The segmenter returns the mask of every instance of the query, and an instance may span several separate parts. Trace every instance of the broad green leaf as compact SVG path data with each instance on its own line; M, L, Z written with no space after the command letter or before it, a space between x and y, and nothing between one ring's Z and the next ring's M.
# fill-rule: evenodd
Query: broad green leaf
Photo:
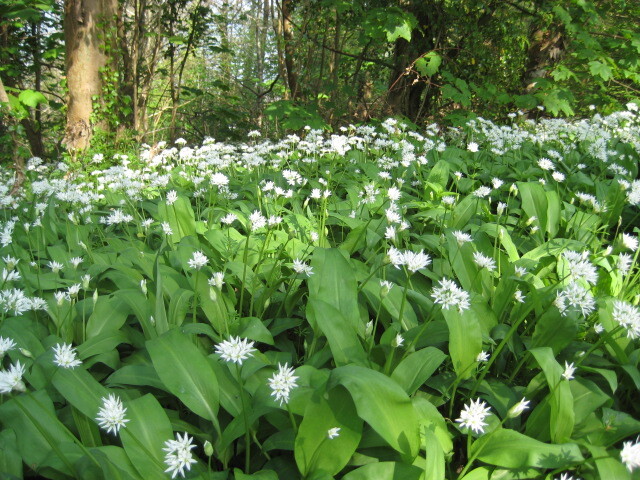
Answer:
M435 371L441 364L446 357L444 353L438 349L433 347L427 347L410 354L402 360L392 373L391 378L397 382L405 391L409 395L413 395Z
M130 421L120 430L119 435L128 457L136 469L145 480L151 479L166 480L163 448L165 441L175 439L170 421L165 412L153 395L148 394L128 402L127 407L127 417Z
M234 474L235 480L279 480L278 474L272 470L261 470L257 472L250 474L245 474L240 469L234 469Z
M541 233L548 231L548 214L549 204L546 193L543 186L536 182L518 182L517 185L522 201L522 208L528 217L524 220L529 220L534 217L537 218L531 224L539 227Z
M86 416L91 419L95 419L102 404L102 398L108 396L108 391L98 382L94 378L91 374L82 368L77 367L73 369L60 368L52 378L52 382L55 387L66 400Z
M550 391L549 395L550 399L550 431L552 441L559 443L570 439L572 434L575 422L575 414L573 404L573 397L569 383L561 376L564 370L556 360L551 349L546 347L529 350L533 355L544 372Z
M114 480L143 480L144 478L135 469L123 448L114 446L102 446L104 447L93 448L89 451L100 464L105 479Z
M148 386L163 390L167 389L160 379L154 368L150 365L140 364L142 365L130 365L124 366L111 374L107 380L107 384L112 385L123 385Z
M119 330L124 324L130 311L130 309L125 301L118 297L101 295L98 299L92 313L87 322L87 338L92 338L104 332Z
M120 344L130 342L125 334L121 331L106 331L89 339L77 347L78 357L83 360L95 355L97 355L112 351Z
M174 328L165 334L146 343L150 357L158 375L169 391L175 395L193 412L215 423L217 422L217 414L219 406L219 389L215 373L208 360L193 343L192 339L181 332L179 328Z
M455 308L450 308L442 311L446 321L449 332L449 354L451 357L456 374L460 379L468 378L473 372L474 367L477 363L476 359L478 355L482 350L482 334L478 317L473 308L470 308L461 313Z
M418 71L421 75L430 77L436 74L442 62L442 58L439 54L434 51L432 51L421 57L415 62L415 66Z
M367 282L362 289L373 309L377 311L380 306L390 315L393 320L399 321L400 310L403 296L403 287L394 286L383 299L380 294L381 290L379 280L374 277ZM404 306L403 317L403 325L408 329L415 327L419 324L413 306L407 301Z
M121 289L116 291L114 295L127 303L138 319L138 320L147 339L154 338L157 336L155 328L150 321L151 313L147 299L139 289Z
M430 429L425 427L423 432L424 436L426 456L425 469L425 480L445 480L445 463L444 452L438 439L434 432Z
M367 364L367 356L356 331L353 327L351 322L344 316L342 312L330 304L321 300L312 298L308 301L306 313L311 324L316 326L327 338L335 362L337 366L345 365L351 363Z
M422 476L423 470L417 466L396 462L378 462L362 466L344 476L342 480L419 480Z
M316 248L311 261L314 273L307 281L309 290L309 298L320 300L329 304L341 312L347 322L356 331L360 321L357 296L357 283L350 261L344 257L344 253L339 249L332 249Z
M160 255L161 249L157 254L154 266L154 277L156 285L154 315L156 332L159 336L166 332L169 328L166 310L163 293L163 277L160 271Z
M0 433L0 471L7 475L9 480L12 478L18 479L23 478L23 465L22 458L18 450L16 433L12 429L8 428L4 428Z
M28 393L13 397L0 406L0 419L4 425L16 432L18 449L25 463L36 471L45 466L51 466L57 470L71 476L74 474L73 462L69 456L61 450L60 445L66 444L76 447L71 453L75 458L82 455L79 447L73 443L75 439L72 435L57 418L53 402L44 390Z
M589 70L592 75L600 77L604 82L608 81L612 77L612 73L611 68L607 65L597 60L593 60L588 63L589 67Z
M495 431L480 437L473 443L470 454L477 454L477 459L488 464L503 467L518 469L528 467L547 468L551 469L571 466L584 460L579 447L575 443L553 444L546 444L513 430L501 428Z
M32 90L23 90L18 97L19 101L24 105L33 108L40 104L48 102L47 98L40 92Z
M171 240L175 243L179 242L184 236L196 235L196 228L195 215L192 208L191 203L188 198L183 195L179 195L177 199L172 205L167 205L165 201L158 203L158 214L160 222L168 222L172 230Z
M327 387L327 391L337 385L342 385L349 391L355 404L359 416L371 426L391 447L400 452L406 461L413 461L418 452L419 444L419 427L417 415L409 398L399 385L382 373L367 368L352 365L335 368L331 373Z
M613 457L608 453L606 448L589 444L584 445L590 452L597 469L599 478L604 479L627 480L631 478L630 473L621 462L618 451L616 450Z
M560 352L574 340L578 330L578 326L575 321L567 316L562 316L557 309L549 309L543 315L539 317L535 324L535 328L532 337L532 348L543 347L550 347L556 355Z
M304 476L320 469L334 476L343 469L355 451L360 441L363 423L348 392L342 388L334 388L326 396L318 394L311 397L307 406L296 437L294 453L299 470ZM339 427L339 435L332 439L328 438L328 430Z

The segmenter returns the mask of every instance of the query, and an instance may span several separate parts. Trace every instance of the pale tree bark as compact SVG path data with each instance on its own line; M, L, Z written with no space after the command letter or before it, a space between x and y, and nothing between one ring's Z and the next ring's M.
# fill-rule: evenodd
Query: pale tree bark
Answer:
M16 175L13 187L10 194L14 194L19 191L25 179L24 168L25 166L23 157L18 152L19 141L15 132L15 124L17 123L11 115L7 115L8 123L11 130L10 135L14 144L13 154L14 168ZM1 78L0 79L0 108L4 103L4 107L10 112L11 110L11 106L8 95Z
M295 48L293 44L293 25L291 21L292 9L292 0L282 0L280 8L281 10L281 29L284 47L284 61L286 69L286 76L291 96L295 100L301 97L299 86L297 70L294 59L295 53Z
M65 36L65 68L68 88L67 119L64 142L68 150L73 153L83 151L89 147L92 131L93 98L100 96L102 87L100 69L106 65L107 59L101 46L106 28L115 13L115 0L65 0L64 32Z

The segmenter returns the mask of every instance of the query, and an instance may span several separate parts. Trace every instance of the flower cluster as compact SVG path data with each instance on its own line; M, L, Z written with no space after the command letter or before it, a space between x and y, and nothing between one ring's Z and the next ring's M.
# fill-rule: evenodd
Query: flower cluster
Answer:
M463 410L460 412L460 417L455 421L459 423L461 428L469 428L476 433L484 433L484 427L489 424L484 423L485 418L489 415L490 407L487 407L485 402L481 402L480 398L472 401L469 404L465 405Z
M268 384L272 391L271 396L275 397L276 401L279 401L280 405L288 403L291 390L295 388L297 385L296 381L298 377L294 375L294 370L285 363L285 365L278 364L278 372L274 373L272 377L268 380Z
M163 449L166 453L165 458L165 463L168 468L164 471L171 474L171 478L175 478L179 473L183 478L185 475L185 469L190 470L192 464L197 463L197 459L194 458L191 450L197 446L191 442L194 440L185 432L182 437L178 432L175 440L167 440Z

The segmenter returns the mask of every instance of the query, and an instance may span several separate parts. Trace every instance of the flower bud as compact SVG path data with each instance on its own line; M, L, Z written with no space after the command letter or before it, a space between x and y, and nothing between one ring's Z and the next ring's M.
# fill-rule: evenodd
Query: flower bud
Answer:
M214 451L214 449L211 443L207 440L206 440L203 445L205 456L206 454L209 458L210 457L213 455Z

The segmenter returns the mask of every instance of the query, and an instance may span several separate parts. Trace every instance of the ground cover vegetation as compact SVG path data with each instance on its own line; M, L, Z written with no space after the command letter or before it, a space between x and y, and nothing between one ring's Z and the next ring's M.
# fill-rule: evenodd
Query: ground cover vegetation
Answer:
M577 120L531 119L516 112L502 126L478 117L461 127L421 129L394 118L370 127L349 125L332 135L310 127L277 141L265 140L254 130L242 144L206 140L198 147L181 140L144 147L135 155L98 156L93 169L75 169L33 158L26 164L27 181L20 195L10 195L14 174L6 171L2 189L0 323L0 423L0 468L9 478L152 479L158 478L267 479L637 479L640 458L638 407L640 336L638 237L640 118L637 104L629 103L624 111Z

